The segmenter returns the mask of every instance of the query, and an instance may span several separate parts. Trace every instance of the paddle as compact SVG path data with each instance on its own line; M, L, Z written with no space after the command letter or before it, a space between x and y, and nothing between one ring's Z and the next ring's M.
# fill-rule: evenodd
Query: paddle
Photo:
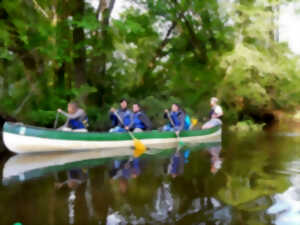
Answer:
M56 113L56 117L54 123L54 129L56 129L59 115L59 114L58 110Z
M179 146L183 146L184 145L184 141L183 143L180 139L179 133L180 135L180 131L176 132L178 131L174 131L174 132L176 135L177 141L178 139ZM175 125L173 121L170 116L170 114L171 113L167 112L166 111L168 119L175 130Z
M134 143L134 157L136 157L136 158L143 154L146 150L146 147L140 140L136 139L132 132L128 130L128 132L131 138L133 139ZM123 126L125 126L123 121L120 116L117 112L114 112L114 113L117 117L120 122L121 122Z

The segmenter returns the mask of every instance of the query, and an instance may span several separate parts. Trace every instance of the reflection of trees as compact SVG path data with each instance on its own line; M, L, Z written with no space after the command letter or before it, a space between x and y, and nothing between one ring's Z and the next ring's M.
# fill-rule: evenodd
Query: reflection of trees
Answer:
M286 143L282 144L287 148L282 150L282 145L277 142L272 143L269 139L266 143L260 141L260 146L248 143L239 145L229 143L230 148L224 147L219 157L223 160L222 167L215 174L211 173L212 156L209 151L191 151L188 161L184 166L184 171L174 178L167 173L167 167L170 162L171 154L164 158L141 158L141 174L135 178L129 175L127 180L111 179L108 166L99 166L89 170L89 175L85 181L74 190L70 190L66 185L58 191L54 191L53 185L54 181L53 177L23 183L19 186L14 187L1 196L5 203L15 198L14 208L7 210L9 215L16 215L20 218L24 218L24 224L30 224L30 219L34 217L37 208L41 209L40 212L43 218L49 218L49 224L68 224L69 215L68 200L74 193L76 197L73 201L74 224L100 224L106 224L110 221L117 221L129 224L199 224L204 223L214 225L218 224L227 225L259 225L263 224L274 225L274 220L279 221L284 218L283 215L291 218L297 214L299 209L293 205L299 202L299 179L291 180L294 185L287 189L288 185L287 177L299 172L299 162L291 161L293 157L298 156ZM59 179L63 181L67 179L67 172L59 172ZM121 190L120 183L126 182L126 190ZM9 222L9 218L4 214L1 221ZM5 206L0 206L0 212L4 211ZM277 207L277 211L270 207L273 206ZM285 206L282 211L278 206ZM49 202L49 206L45 206L45 202ZM24 208L28 202L32 203ZM40 218L36 219L41 223ZM22 195L22 199L17 198ZM184 153L183 149L179 152Z
M269 147L264 145L259 147L259 150L245 151L242 149L235 151L234 159L231 159L231 162L226 161L222 171L225 175L226 179L226 185L219 190L218 194L218 198L226 204L237 207L241 209L253 210L257 207L261 207L262 206L251 206L254 208L249 208L249 202L262 197L272 195L272 194L284 191L289 185L287 178L279 174L271 173L270 168L273 170L281 166L276 163L276 155L269 151Z

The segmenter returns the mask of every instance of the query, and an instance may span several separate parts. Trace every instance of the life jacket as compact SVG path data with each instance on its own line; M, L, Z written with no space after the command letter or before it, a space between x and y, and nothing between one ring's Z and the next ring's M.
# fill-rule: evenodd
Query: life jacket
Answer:
M209 113L209 118L211 119L213 114L215 113L214 109L211 109Z
M209 113L209 117L211 120L214 113L215 115L215 108L212 108ZM221 117L223 116L219 117L219 118L223 118Z
M138 175L141 173L140 165L139 161L141 160L138 158L134 158L132 162L131 163L131 173Z
M141 114L141 112L136 112L138 113L134 113L133 120L134 124L134 128L139 128L143 130L147 129L146 128L145 124L141 121L139 117Z
M176 154L172 156L171 161L168 167L168 173L171 174L179 175L183 173L184 169L184 159L182 155L176 155Z
M171 118L175 126L175 127L180 126L180 122L179 117L180 113L183 113L179 111L177 112L171 112Z
M129 126L131 123L131 114L132 114L130 110L126 109L125 111L121 110L118 111L118 113L123 121L124 125L125 126Z
M70 119L68 123L68 127L70 127L70 128L75 130L76 129L86 129L88 125L88 119L87 115L84 119L78 118L74 119Z
M191 120L189 116L189 114L188 116L186 113L185 118L184 130L189 130L189 129L191 125Z

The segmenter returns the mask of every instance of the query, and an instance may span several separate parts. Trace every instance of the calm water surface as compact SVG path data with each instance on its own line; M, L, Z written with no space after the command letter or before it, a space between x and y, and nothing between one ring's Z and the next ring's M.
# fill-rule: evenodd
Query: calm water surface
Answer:
M53 154L8 156L4 155L0 160L1 177L0 192L0 223L9 225L20 221L23 225L86 224L180 224L221 225L231 224L242 225L300 225L300 137L280 134L255 137L242 140L232 137L225 137L223 143L192 148L186 147L176 150L157 151L153 150L138 159L133 159L127 156L112 157L104 158L96 153Z

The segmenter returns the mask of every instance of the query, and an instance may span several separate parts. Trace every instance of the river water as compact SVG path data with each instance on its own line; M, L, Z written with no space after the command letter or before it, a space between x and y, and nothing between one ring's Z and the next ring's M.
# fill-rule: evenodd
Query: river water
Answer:
M159 151L155 150L151 151L137 159L124 155L113 157L100 155L96 152L87 153L26 155L3 155L0 159L1 178L0 191L0 224L11 225L19 223L24 225L85 224L159 224L240 225L300 225L300 136L293 134L278 133L240 138L233 136L224 136L222 144L201 145L195 148L184 147L172 150Z

